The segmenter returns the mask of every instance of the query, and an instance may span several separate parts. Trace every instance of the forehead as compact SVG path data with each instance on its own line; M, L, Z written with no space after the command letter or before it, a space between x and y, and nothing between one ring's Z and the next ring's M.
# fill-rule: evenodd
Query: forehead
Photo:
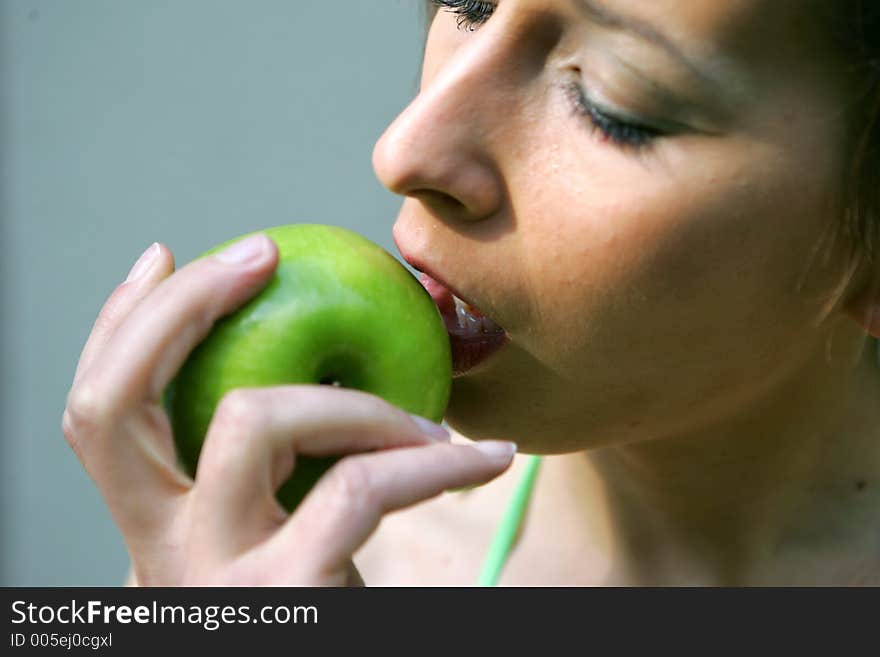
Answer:
M822 6L844 0L572 0L573 4L584 6L589 20L590 6L638 23L643 23L661 33L694 60L704 60L707 65L713 62L730 73L728 80L750 78L755 88L775 86L783 84L827 87L832 84L840 91L844 90L840 54L831 37L832 31L823 18L827 15L818 9Z
M684 49L696 54L704 53L727 54L746 61L770 57L789 58L806 50L814 51L825 36L821 23L817 19L816 0L574 0L575 4L604 8L613 13L648 23L664 33Z

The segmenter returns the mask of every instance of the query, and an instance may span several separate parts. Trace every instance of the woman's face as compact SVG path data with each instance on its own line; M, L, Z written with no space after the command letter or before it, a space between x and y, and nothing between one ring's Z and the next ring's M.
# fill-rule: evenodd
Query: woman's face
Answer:
M378 176L390 190L407 196L392 234L404 257L448 283L508 331L511 342L470 373L455 379L447 422L471 438L503 437L518 441L522 451L559 452L692 431L738 412L823 354L829 328L842 314L823 315L824 306L843 273L844 259L836 245L827 261L810 256L839 220L833 203L845 157L840 98L844 92L821 32L801 0L499 0L487 21L467 27L489 3L452 2L470 15L439 10L427 40L421 93L380 138L373 157Z

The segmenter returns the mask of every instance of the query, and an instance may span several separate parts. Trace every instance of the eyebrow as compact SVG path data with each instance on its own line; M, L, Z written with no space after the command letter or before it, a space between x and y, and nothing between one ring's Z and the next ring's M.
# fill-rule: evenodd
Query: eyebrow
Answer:
M724 91L725 87L713 76L708 73L682 52L680 48L669 38L652 25L634 17L621 15L598 3L593 0L577 0L577 4L593 20L603 26L635 35L660 48L687 67L697 78L716 92Z

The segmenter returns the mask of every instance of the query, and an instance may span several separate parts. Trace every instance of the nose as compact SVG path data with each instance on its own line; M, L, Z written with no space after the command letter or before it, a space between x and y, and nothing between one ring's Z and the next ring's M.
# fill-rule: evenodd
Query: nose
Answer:
M505 151L511 148L507 123L517 114L517 88L514 38L500 34L502 27L493 19L477 32L459 37L458 46L453 49L431 43L433 36L429 37L421 92L406 109L387 129L374 147L373 164L377 177L390 191L418 199L444 209L465 220L478 220L494 215L504 203L505 187L502 171ZM454 24L435 27L442 30L456 30ZM437 38L442 42L448 35Z

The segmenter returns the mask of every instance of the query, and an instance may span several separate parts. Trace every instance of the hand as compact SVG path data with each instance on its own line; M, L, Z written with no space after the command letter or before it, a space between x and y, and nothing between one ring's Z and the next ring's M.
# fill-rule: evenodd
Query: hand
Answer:
M512 461L513 444L487 441L476 446L450 444L447 437L377 397L362 392L325 386L297 385L231 391L219 404L207 434L194 481L177 466L171 427L160 401L162 392L197 344L207 335L216 320L240 307L269 281L278 262L277 248L270 239L259 235L220 254L197 260L175 273L172 254L157 244L140 259L127 280L116 288L101 311L81 355L62 419L62 432L102 494L126 544L137 581L143 585L346 585L362 583L351 559L386 514L436 496L446 489L483 483L502 473ZM274 494L295 468L297 454L343 456L321 479L292 514L285 513Z

